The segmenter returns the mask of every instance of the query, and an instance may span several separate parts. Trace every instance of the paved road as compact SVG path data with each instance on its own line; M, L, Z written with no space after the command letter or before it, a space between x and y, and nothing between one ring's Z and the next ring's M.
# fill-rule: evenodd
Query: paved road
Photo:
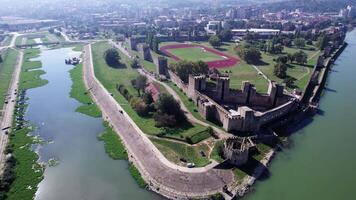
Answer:
M12 122L14 110L16 103L16 99L17 95L15 94L15 90L17 90L18 86L19 76L20 78L21 67L23 59L23 52L21 51L20 50L17 60L15 68L13 75L8 92L9 96L8 95L9 103L4 105L4 114L0 122L0 169L1 173L4 165L5 157L4 151L8 141L8 135L4 133L7 130L2 130L2 129L7 127L12 126Z
M96 78L94 74L91 52L91 45L87 45L84 49L83 63L84 69L84 81L92 96L95 101L103 113L103 118L111 123L114 129L119 135L127 148L130 156L130 160L134 162L142 174L145 180L151 185L151 189L156 191L158 187L160 188L158 192L164 195L172 198L176 197L183 198L189 196L203 196L221 191L225 185L230 185L233 181L233 174L231 170L217 169L195 168L192 169L178 166L168 161L137 126L121 107Z

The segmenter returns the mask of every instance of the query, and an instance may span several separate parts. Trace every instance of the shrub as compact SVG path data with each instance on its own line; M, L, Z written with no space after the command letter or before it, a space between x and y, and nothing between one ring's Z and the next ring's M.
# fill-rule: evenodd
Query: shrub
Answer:
M130 103L131 107L139 114L137 115L143 116L147 116L149 112L148 106L146 104L141 98L135 97L133 98L131 98Z
M121 59L119 54L117 50L115 48L111 48L107 50L106 50L104 54L104 57L107 64L112 67L118 67L116 66L120 65L120 59Z

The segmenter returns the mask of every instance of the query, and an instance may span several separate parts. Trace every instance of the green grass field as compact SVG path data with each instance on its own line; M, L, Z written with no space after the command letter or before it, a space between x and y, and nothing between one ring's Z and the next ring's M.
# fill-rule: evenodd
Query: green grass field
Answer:
M188 163L194 163L196 167L202 167L208 165L210 162L208 157L207 156L203 157L200 152L202 151L206 154L204 155L208 155L209 147L205 144L201 144L193 147L188 145L183 144L155 138L151 138L151 140L160 151L164 154L167 159L174 163L179 164L184 166L184 164L179 160L182 158L186 159Z
M193 62L200 61L200 60L206 62L218 60L223 60L224 58L218 55L204 50L204 49L197 47L193 47L189 48L182 48L168 49L169 52L178 57L182 60L193 61Z
M5 95L7 94L12 77L14 70L18 54L18 52L16 50L12 49L7 49L1 55L3 59L3 61L0 65L0 109L2 109L4 105L5 99ZM0 113L0 117L2 115L1 111Z
M129 60L125 55L120 52L121 60L124 65L119 68L113 68L108 66L105 61L103 57L105 50L111 47L107 42L100 42L92 45L92 49L95 75L108 91L113 94L113 96L116 100L131 117L134 121L140 128L143 132L149 135L163 135L166 137L184 141L183 140L188 137L192 137L196 134L200 134L205 131L206 131L206 127L199 125L187 125L182 127L176 128L159 128L155 126L155 120L151 117L142 117L137 114L132 108L127 100L120 94L116 88L116 84L120 84L124 85L131 95L136 96L137 94L137 90L133 88L130 81L138 76L138 72L130 67Z

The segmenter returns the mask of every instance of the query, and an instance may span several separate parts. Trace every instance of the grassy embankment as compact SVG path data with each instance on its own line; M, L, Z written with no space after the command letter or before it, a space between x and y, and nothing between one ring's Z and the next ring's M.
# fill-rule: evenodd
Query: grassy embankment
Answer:
M70 94L72 98L73 98L84 104L76 109L76 111L93 117L101 117L101 112L94 102L92 100L86 88L84 83L82 74L83 68L82 64L80 64L75 66L71 71L70 69L70 75L73 83ZM103 141L104 145L105 151L111 158L116 160L118 159L127 160L128 156L125 147L122 142L120 138L110 126L106 121L104 124L105 130L98 135L98 140ZM130 162L129 167L129 171L132 176L140 187L144 188L147 185L141 176L138 170ZM84 45L77 45L72 49L75 51L82 51Z
M150 139L155 145L163 154L166 158L172 162L182 165L186 165L179 159L183 158L186 159L187 164L188 163L194 163L196 167L202 167L208 165L210 162L208 156L209 148L205 143L194 146L187 145L180 143L154 138ZM205 156L201 156L201 152L204 152Z
M109 44L105 42L95 43L92 47L94 66L95 75L108 91L113 94L113 96L116 100L131 117L140 128L143 132L150 136L162 136L170 138L177 140L185 141L187 137L191 138L193 142L198 142L209 136L205 134L207 128L199 125L193 125L171 129L157 128L155 125L155 121L150 117L142 117L137 114L132 108L127 101L116 89L116 84L122 84L126 87L130 94L137 95L137 92L130 83L132 79L136 78L138 76L138 72L130 67L128 58L120 52L120 54L122 61L125 65L119 68L113 68L108 66L104 60L103 55L106 49L110 48Z
M33 127L25 123L24 126L18 127L17 130L13 130L10 134L10 139L6 150L13 153L12 154L16 160L16 163L12 170L14 176L14 180L10 186L10 190L6 193L7 197L6 199L12 200L32 200L37 190L37 186L43 178L44 167L37 163L38 159L38 155L30 149L32 144L35 142L33 137L28 134L33 131ZM41 67L41 62L37 61L30 61L30 59L38 57L40 52L40 49L26 49L24 56L24 61L22 67L19 87L20 91L42 86L46 84L47 80L42 80L40 76L46 72L37 69ZM23 122L22 116L23 118L26 108L25 104L20 105L19 102L16 107L21 109L17 109L14 115L14 122L13 126L15 127L16 123Z
M14 70L14 66L15 66L18 54L18 52L16 50L12 49L6 49L1 55L3 59L3 61L0 65L0 109L2 109L4 105L5 99L8 92L9 87L12 77ZM2 112L0 112L0 116L2 116Z

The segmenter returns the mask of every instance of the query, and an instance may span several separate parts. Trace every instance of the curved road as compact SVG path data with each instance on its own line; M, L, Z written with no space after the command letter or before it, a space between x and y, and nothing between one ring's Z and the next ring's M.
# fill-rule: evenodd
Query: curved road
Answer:
M103 119L109 121L124 143L128 151L130 161L134 162L137 167L152 190L161 194L169 198L187 199L189 197L201 197L217 193L222 192L222 188L226 185L230 185L234 182L234 177L231 170L202 168L186 168L178 166L168 161L137 126L116 101L96 78L94 72L92 60L91 45L87 45L84 49L83 64L84 81L93 98L103 113Z

